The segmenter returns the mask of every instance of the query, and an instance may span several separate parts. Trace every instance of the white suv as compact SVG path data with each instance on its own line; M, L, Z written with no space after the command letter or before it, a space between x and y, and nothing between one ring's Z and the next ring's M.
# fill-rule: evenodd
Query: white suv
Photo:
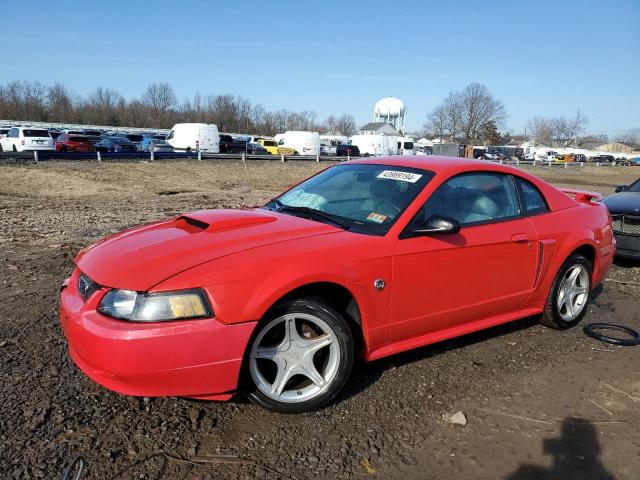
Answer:
M9 130L6 140L8 144L11 150L19 152L38 150L55 150L54 142L47 130L35 128L14 127Z

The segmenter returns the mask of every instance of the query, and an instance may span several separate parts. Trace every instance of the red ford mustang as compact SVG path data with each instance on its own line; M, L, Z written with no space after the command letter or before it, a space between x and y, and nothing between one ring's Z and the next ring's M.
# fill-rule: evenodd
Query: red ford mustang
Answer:
M330 167L255 210L204 210L122 232L81 251L75 260L77 267L61 292L61 320L72 358L90 378L114 391L138 396L179 396L225 400L239 390L260 406L283 412L302 412L328 403L341 389L350 375L355 354L368 361L528 316L539 315L546 326L562 329L574 326L585 316L590 290L602 281L616 253L610 218L597 193L559 190L520 170L486 162L444 157L394 157L352 161Z

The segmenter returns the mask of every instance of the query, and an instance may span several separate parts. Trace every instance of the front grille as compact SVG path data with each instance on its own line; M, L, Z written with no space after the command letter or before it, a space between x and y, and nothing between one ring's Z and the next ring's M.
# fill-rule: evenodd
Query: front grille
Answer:
M77 285L78 291L82 297L86 301L94 293L102 287L84 274L80 274Z
M627 235L636 235L640 236L640 216L636 215L617 215L612 217L612 226L614 233L622 234Z

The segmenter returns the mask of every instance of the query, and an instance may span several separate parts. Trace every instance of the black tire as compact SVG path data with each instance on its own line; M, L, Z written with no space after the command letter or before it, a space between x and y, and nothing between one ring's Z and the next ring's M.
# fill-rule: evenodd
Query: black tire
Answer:
M568 329L580 323L587 311L587 306L591 295L593 266L589 260L583 256L578 254L574 254L565 261L555 278L548 297L541 320L542 324L548 327L560 330ZM561 294L562 282L572 269L578 266L584 267L587 272L586 298L580 312L573 318L569 320L564 319L558 306L559 295Z
M13 145L13 150L12 148L13 152L17 152L17 149L15 145Z
M242 390L251 402L266 409L281 413L300 413L312 411L320 408L329 403L341 391L351 374L354 358L354 342L351 330L345 318L322 299L314 297L306 297L281 303L269 311L256 328L248 345L244 361L242 377ZM250 367L250 353L262 331L268 329L271 322L283 316L298 313L316 317L328 325L337 340L336 344L339 352L339 360L334 374L322 391L316 396L307 400L296 402L287 402L279 401L265 394L257 385L252 375ZM320 350L313 355L318 354Z
M595 339L603 341L611 344L623 346L633 346L640 345L640 334L636 331L626 326L606 323L592 323L585 326L583 330L589 336ZM612 330L622 332L631 338L625 338L611 337L600 332L603 330Z
M0 153L4 151L2 146L0 143Z

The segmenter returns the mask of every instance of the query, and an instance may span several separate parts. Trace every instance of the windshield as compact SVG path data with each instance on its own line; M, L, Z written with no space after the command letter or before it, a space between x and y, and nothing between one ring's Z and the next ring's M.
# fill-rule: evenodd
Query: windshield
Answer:
M304 216L304 211L311 210L320 212L340 226L346 226L350 230L362 233L377 235L384 235L433 176L433 172L413 168L384 165L354 164L345 164L332 167L305 181L266 205L267 208L285 213ZM310 216L312 220L322 221L319 215Z
M638 179L632 184L631 184L627 190L628 191L633 192L640 193L640 179Z

